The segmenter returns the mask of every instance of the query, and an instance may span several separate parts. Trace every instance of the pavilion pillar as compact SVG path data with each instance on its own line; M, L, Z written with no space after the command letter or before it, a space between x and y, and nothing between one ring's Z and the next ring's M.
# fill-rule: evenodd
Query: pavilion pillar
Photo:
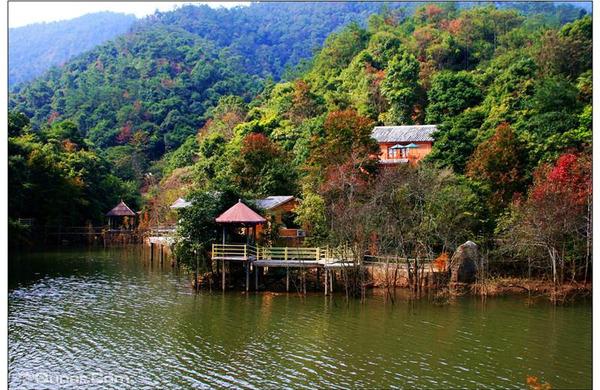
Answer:
M225 282L226 278L225 273L225 260L222 260L222 290L225 291Z
M286 267L286 292L289 292L289 267Z
M316 287L318 290L320 283L320 268L317 268L316 271Z
M254 268L255 280L255 291L258 291L259 267L255 266Z
M249 276L249 271L250 265L249 260L246 260L245 263L245 273L246 278L245 289L247 293L249 290L249 285L250 281Z
M326 268L325 270L325 274L324 279L325 277L324 286L324 291L326 297L328 294L328 276L329 272Z

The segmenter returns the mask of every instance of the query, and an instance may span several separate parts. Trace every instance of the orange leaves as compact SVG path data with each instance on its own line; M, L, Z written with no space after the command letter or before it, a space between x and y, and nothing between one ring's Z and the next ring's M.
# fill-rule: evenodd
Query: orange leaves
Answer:
M445 271L448 264L449 258L448 254L446 252L442 252L433 262L433 266L440 272Z
M521 192L524 188L524 168L527 156L524 148L509 124L503 123L498 126L494 135L479 145L471 157L467 165L467 176L488 183L493 192L492 197L492 203L499 205L506 205L516 193Z
M370 119L359 115L355 110L348 109L350 110L337 111L331 112L327 117L324 124L325 129L330 137L331 136L336 138L351 135L353 138L360 139L367 135L370 137L370 134L373 123Z
M97 59L95 64L95 68L99 71L104 71L104 66L103 62L99 59Z
M535 376L528 376L526 380L527 384L531 390L551 390L551 385L548 383L540 383L539 379Z
M461 19L456 19L449 21L447 29L450 34L455 35L459 34L460 33L463 27L463 20Z
M67 152L73 152L78 150L78 146L77 144L72 142L68 139L62 141L62 145L63 149Z
M423 13L428 19L432 19L436 17L442 13L443 11L441 8L433 4L425 5L425 9Z
M244 138L243 145L241 152L244 156L251 153L259 153L265 156L275 156L279 154L279 150L275 144L267 137L261 133L250 133Z

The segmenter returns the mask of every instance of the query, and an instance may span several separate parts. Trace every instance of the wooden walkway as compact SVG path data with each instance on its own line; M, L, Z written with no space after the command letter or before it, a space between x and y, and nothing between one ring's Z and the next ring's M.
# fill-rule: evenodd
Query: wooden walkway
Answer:
M347 267L352 267L357 264L351 259L344 259L339 255L339 251L328 248L322 248L314 247L310 248L298 247L264 247L241 244L213 244L211 258L222 263L222 289L225 290L225 262L243 262L246 275L246 292L250 286L249 276L252 270L255 274L255 289L258 284L258 267L281 268L286 268L286 289L289 289L289 268L312 268L325 270L325 294L332 286L330 274L332 270Z

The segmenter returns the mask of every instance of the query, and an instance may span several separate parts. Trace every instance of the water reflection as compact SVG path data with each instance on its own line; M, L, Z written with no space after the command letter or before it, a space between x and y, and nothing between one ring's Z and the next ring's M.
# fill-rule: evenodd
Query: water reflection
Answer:
M144 259L138 250L121 250L105 251L72 251L16 257L10 260L9 321L9 384L15 388L49 387L70 388L69 384L40 386L30 374L39 372L60 375L99 373L127 376L130 387L180 387L306 388L389 387L484 387L523 388L527 375L536 375L556 388L585 388L591 386L591 305L585 302L556 308L540 302L529 306L522 298L462 299L451 305L433 305L426 300L410 301L399 297L394 305L376 293L365 302L347 301L341 296L327 298L317 293L303 298L295 294L220 292L193 294L187 275L165 263L161 266ZM122 382L71 387L123 388Z

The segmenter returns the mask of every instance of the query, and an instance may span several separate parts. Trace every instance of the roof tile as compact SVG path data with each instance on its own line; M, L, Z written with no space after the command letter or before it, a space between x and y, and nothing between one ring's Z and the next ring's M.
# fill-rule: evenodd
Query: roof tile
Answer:
M432 135L437 129L437 125L411 125L409 126L378 126L373 129L372 137L380 143L403 142L434 142Z

